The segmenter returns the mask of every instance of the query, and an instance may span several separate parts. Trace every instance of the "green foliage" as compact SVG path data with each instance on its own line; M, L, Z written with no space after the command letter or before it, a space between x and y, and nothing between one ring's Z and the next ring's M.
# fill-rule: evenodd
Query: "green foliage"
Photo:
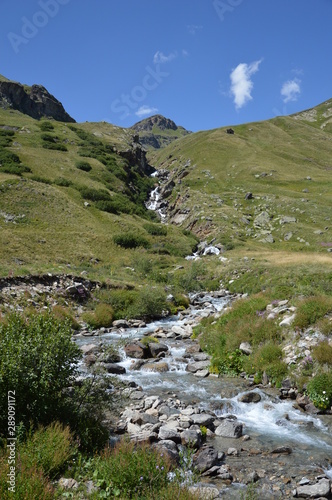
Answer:
M44 475L41 469L35 466L29 467L19 461L16 468L15 487L15 493L8 490L8 482L9 467L7 457L3 451L0 457L0 498L3 500L10 500L14 498L22 500L50 500L54 499L54 489L52 485Z
M50 131L54 130L54 125L49 121L45 121L47 120L43 121L42 121L39 126L42 131Z
M110 194L107 190L103 189L101 189L91 188L86 186L82 186L78 188L78 189L82 197L89 200L94 201L106 200L110 200Z
M61 473L68 462L77 453L77 446L74 442L69 427L65 427L57 421L46 427L41 427L33 433L30 432L27 441L19 446L18 452L20 460L26 467L30 468L34 467L41 468L43 472L49 479L53 479Z
M159 343L159 340L157 338L150 336L145 336L141 338L140 342L146 346L151 343Z
M87 322L89 326L96 329L104 327L110 327L113 321L114 313L112 306L104 303L98 303L93 313L88 312L82 315L82 319Z
M28 321L16 314L9 317L8 322L0 325L0 350L2 354L0 360L0 434L6 434L7 395L8 391L15 391L16 401L16 412L20 420L28 427L31 422L37 424L47 424L62 415L65 410L65 399L62 393L72 382L77 370L76 363L81 357L80 349L71 340L71 330L68 324L57 321L52 315L48 314L31 316Z
M115 235L113 238L114 243L122 247L127 249L131 248L135 248L139 247L148 248L150 245L149 241L141 235L130 232L125 232L127 233Z
M158 224L160 225L148 223L143 225L144 228L150 235L155 236L167 236L167 227L164 225Z
M23 165L18 165L10 164L12 165L8 165L0 166L0 172L10 174L21 176L24 173L32 172L30 168ZM1 152L0 154L0 163L1 161Z
M265 371L273 384L279 384L287 373L288 367L282 360L282 350L280 346L272 342L268 342L260 347L260 348L246 359L244 365L244 369L249 373L256 373L261 374Z
M51 180L44 177L42 177L38 175L32 175L30 178L32 181L41 183L51 185L52 183L52 181Z
M95 205L99 210L104 211L109 213L118 214L123 213L132 214L137 212L137 208L133 202L129 201L125 196L118 194L114 194L110 200L102 201L97 201Z
M64 152L68 151L67 147L63 144L60 143L46 142L41 146L45 149L55 150Z
M322 296L317 296L309 297L300 302L297 309L295 318L294 325L301 329L305 329L311 325L314 325L317 321L321 319L327 314L332 312L332 297Z
M326 373L319 374L315 376L308 382L307 387L307 395L317 408L321 410L326 410L330 408L332 404L332 371L331 369Z
M75 163L77 169L87 172L88 172L92 170L92 168L89 162L81 160L80 160Z
M234 350L235 351L219 350L218 354L214 354L211 363L211 372L214 373L217 371L217 373L233 376L237 375L243 371L243 362L245 357L242 352L238 349Z
M58 178L54 180L54 184L61 187L69 187L73 185L73 182L68 179L61 177Z
M312 353L312 357L320 364L326 364L330 366L332 366L332 344L331 346L327 340L322 342L321 342L316 346L313 348Z
M169 481L167 475L170 469L169 463L166 457L159 453L149 446L137 445L124 439L116 446L114 450L108 450L92 461L88 472L93 473L93 478L97 485L104 493L103 498L110 498L114 497L127 498L149 498L149 495L160 498L157 493L167 486Z
M47 142L56 143L59 139L58 137L50 134L44 133L40 135L42 140Z
M81 327L80 326L79 324L75 319L72 312L67 308L60 305L55 305L52 310L54 317L58 320L63 322L66 321L69 323L72 329L77 330Z

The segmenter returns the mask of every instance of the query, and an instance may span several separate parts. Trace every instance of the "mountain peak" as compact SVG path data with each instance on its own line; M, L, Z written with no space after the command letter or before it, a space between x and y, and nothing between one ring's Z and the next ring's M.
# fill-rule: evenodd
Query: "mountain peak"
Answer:
M157 114L142 120L130 127L134 131L139 133L140 141L145 147L157 149L164 147L174 140L191 133L182 127L177 125L174 121L159 114Z
M159 114L157 114L142 120L130 127L138 132L143 130L146 131L151 131L155 126L161 130L177 130L178 128L174 121L163 116Z

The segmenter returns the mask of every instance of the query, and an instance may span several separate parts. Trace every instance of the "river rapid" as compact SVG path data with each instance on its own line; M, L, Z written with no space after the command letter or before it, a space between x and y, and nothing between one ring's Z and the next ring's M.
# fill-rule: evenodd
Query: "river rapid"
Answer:
M191 339L192 328L204 317L211 315L219 316L232 299L226 291L219 293L202 293L191 296L190 308L177 315L152 322L141 327L113 328L96 333L92 336L75 336L75 340L80 346L97 345L101 350L111 344L120 350L121 361L117 363L126 372L116 376L130 386L137 386L133 391L142 395L134 397L131 407L143 411L146 398L157 397L175 411L189 413L188 408L197 413L207 414L216 419L237 419L243 426L243 434L247 437L238 439L216 436L213 432L208 433L207 443L220 453L225 453L225 461L234 478L231 482L209 477L205 480L219 488L220 494L226 498L239 498L239 489L244 488L248 474L253 471L258 474L257 484L262 488L260 498L293 498L292 489L304 478L314 481L321 474L332 478L332 426L331 415L311 415L302 411L289 399L280 399L280 391L271 387L255 386L252 380L244 378L228 378L191 372L187 369L200 359L204 360L204 354L199 352L197 341ZM127 356L124 346L151 335L158 335L160 340L168 349L159 359L144 360L140 367L133 368L137 360ZM156 363L161 361L168 369L162 372L144 369L145 362ZM260 399L257 403L240 402L241 396L249 392L259 393ZM81 369L84 376L89 376L89 370L83 362ZM158 417L164 424L166 419L158 413ZM186 335L180 335L183 330Z

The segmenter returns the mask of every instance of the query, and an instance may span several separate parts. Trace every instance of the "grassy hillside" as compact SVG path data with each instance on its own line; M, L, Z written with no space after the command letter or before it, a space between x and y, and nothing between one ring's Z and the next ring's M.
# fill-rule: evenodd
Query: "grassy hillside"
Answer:
M267 251L326 252L332 245L331 223L332 205L332 139L330 119L332 101L328 101L309 112L289 117L279 117L266 122L252 123L234 127L234 135L227 134L225 128L191 134L161 151L149 152L151 161L157 169L168 168L176 185L169 200L173 220L185 228L191 228L201 238L215 238L229 248L233 247ZM318 121L309 121L303 118L315 115ZM185 165L186 177L181 176ZM245 199L247 193L252 193L252 197Z
M144 202L154 183L139 164L132 164L125 154L134 149L132 132L104 123L90 123L70 125L53 121L37 121L16 111L0 110L0 223L2 239L0 250L0 276L41 272L63 272L71 268L72 272L88 271L90 275L122 280L136 280L133 270L133 262L138 252L159 265L174 266L180 257L190 253L195 243L194 237L184 235L181 229L169 226L166 233L157 234L158 221L153 222L153 214L145 209ZM143 241L137 243L137 248L127 249L115 243L114 237L124 233L142 237Z

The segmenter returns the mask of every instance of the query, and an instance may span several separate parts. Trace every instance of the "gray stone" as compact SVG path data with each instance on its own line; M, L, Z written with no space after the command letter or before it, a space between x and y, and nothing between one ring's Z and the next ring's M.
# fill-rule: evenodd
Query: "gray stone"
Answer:
M290 223L296 223L297 221L298 220L294 217L285 216L280 218L279 224L282 225Z
M58 483L61 488L66 489L77 489L79 485L79 484L75 479L71 478L60 478L59 483Z
M90 354L95 353L99 351L99 347L97 345L93 344L84 344L86 345L82 345L80 348L83 354L87 355Z
M215 419L216 418L206 413L202 413L200 414L194 414L190 417L193 423L193 424L203 426L210 428L211 428Z
M235 421L227 419L224 419L220 425L216 428L215 433L218 436L232 438L238 438L242 436L242 432L243 426L242 424L235 420Z
M210 365L210 361L206 360L208 361L201 361L187 364L186 371L188 371L192 373L196 373L197 371L207 369Z
M166 425L159 428L159 439L162 440L170 440L175 442L176 443L181 443L181 436L179 432L175 429Z
M203 485L191 486L190 486L188 490L192 494L194 498L196 498L200 500L212 500L219 497L219 491L217 487L213 485L209 485L201 484Z
M161 362L159 363L146 363L142 368L143 371L149 371L161 373L166 372L169 370L169 367L167 363L165 362Z
M112 326L116 328L129 328L130 326L130 325L127 320L119 319L121 320L117 320L113 321Z
M194 377L195 376L199 378L205 378L209 376L209 370L198 370L198 371L194 373Z
M252 353L252 347L250 343L248 342L242 342L239 347L240 351L247 355L253 354Z
M313 485L308 485L298 486L296 490L297 497L306 498L321 498L319 497L327 498L330 496L331 488L331 483L329 479L323 478Z
M261 395L256 392L250 392L243 395L239 398L239 401L245 403L258 403L260 400L261 402Z
M162 343L151 342L150 344L149 342L149 347L152 357L157 357L160 353L169 351L168 350L168 346Z
M140 359L145 359L149 357L148 355L149 353L147 346L139 342L134 342L136 343L132 343L125 345L124 350L127 356L131 358Z
M202 473L210 469L214 466L218 464L218 452L211 446L204 447L195 454L193 458L193 464L196 469L201 473Z
M262 211L254 220L254 226L257 227L268 227L270 222L270 216L266 211Z
M108 373L115 374L122 374L126 373L126 369L120 365L113 363L104 363L103 366L107 371Z
M195 429L187 429L189 430L185 430L180 434L181 438L181 444L186 445L190 445L191 448L197 449L201 446L202 442L202 436L201 432Z

